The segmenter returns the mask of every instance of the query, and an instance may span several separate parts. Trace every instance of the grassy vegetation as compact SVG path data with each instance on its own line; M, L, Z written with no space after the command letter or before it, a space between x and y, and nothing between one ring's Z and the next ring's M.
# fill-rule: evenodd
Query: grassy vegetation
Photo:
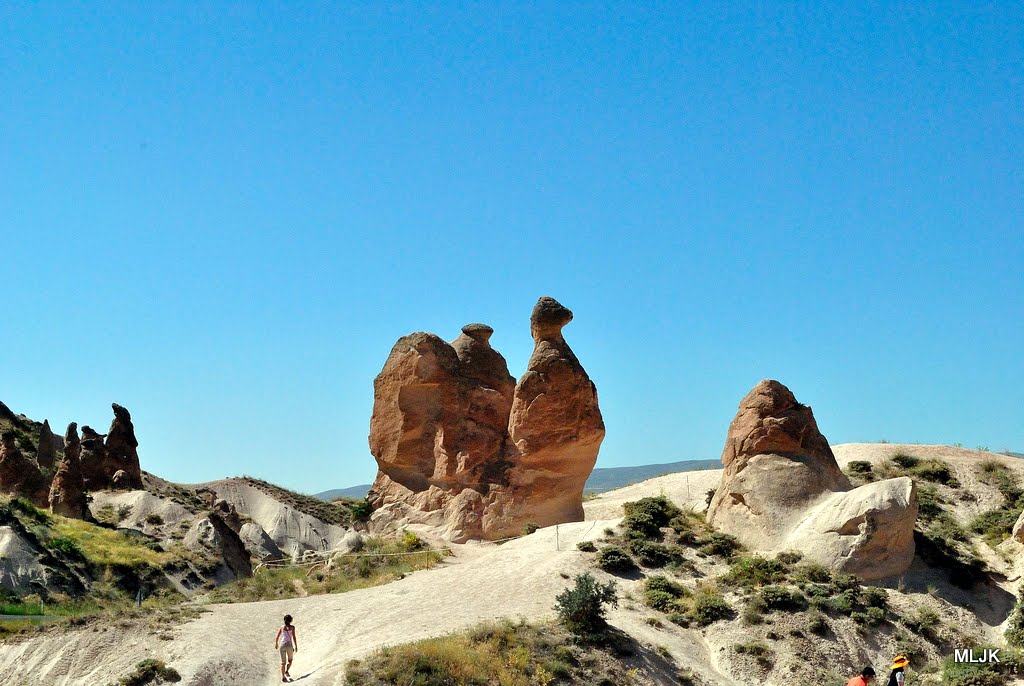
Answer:
M134 671L117 682L117 686L145 686L181 682L181 676L176 670L165 665L162 661L150 658L138 663Z
M871 473L882 479L904 476L947 486L951 488L958 488L960 484L947 463L943 460L935 458L922 459L915 456L897 452L888 459L873 469Z
M88 561L99 566L118 565L131 567L146 566L160 570L175 560L174 555L164 552L159 552L120 532L98 526L79 520L55 517L51 529L56 538L50 540L47 546L52 549L57 541L60 546L70 550L74 549Z
M366 539L362 552L351 556L337 557L331 564L313 568L298 566L279 568L261 568L250 578L240 579L213 590L209 595L210 602L228 603L290 598L316 594L337 593L378 585L401 578L406 574L435 566L443 557L441 552L427 549L419 538L410 533L397 542L376 538ZM394 553L413 553L399 555Z
M694 624L698 626L706 626L716 621L729 618L735 613L715 584L701 584L692 590L662 575L648 577L644 584L643 598L646 605L667 614L670 621L684 627Z
M980 481L996 488L1001 494L1003 501L1000 506L979 515L970 522L969 527L972 532L980 534L985 542L991 546L995 546L1010 536L1013 527L1024 508L1024 492L1015 473L999 460L986 460L977 465L978 477Z
M589 684L605 686L628 686L639 683L639 674L621 661L622 649L589 644L575 644L567 630L557 624L535 626L524 622L514 623L507 621L487 623L464 632L405 645L383 648L365 660L349 662L345 683L349 686L457 686L477 684L492 686L547 686L557 684Z
M1023 666L1024 658L1018 651L1009 651L1001 649L999 655L999 663L956 663L952 654L943 663L941 671L942 682L943 686L1003 686L1010 683L1018 683L1016 675ZM980 655L988 646L979 646L974 648L975 654Z

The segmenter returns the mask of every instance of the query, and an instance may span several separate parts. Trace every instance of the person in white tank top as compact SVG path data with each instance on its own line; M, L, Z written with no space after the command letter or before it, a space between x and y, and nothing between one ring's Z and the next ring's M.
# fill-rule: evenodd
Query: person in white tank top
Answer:
M292 664L294 653L298 653L298 647L295 627L292 623L293 619L291 615L285 615L283 619L284 623L278 630L274 645L275 649L279 650L281 659L281 668L282 682L288 683L292 680L290 676L290 668Z

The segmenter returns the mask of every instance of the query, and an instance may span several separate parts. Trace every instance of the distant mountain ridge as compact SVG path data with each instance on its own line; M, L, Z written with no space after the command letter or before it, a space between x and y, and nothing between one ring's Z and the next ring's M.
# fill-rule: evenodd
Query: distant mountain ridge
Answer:
M623 467L595 468L586 483L585 493L598 493L619 488L664 474L721 468L720 460L685 460L676 462ZM338 489L333 489L315 494L313 496L328 501L339 497L362 498L366 496L372 484L364 484Z

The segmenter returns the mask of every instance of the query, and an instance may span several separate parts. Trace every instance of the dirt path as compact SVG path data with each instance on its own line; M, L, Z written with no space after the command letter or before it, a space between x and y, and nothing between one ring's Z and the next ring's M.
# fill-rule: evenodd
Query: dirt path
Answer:
M570 582L560 574L571 576L586 569L586 556L576 550L576 542L599 537L604 526L612 523L590 521L558 526L559 551L556 547L556 528L550 527L483 552L474 549L463 562L457 559L390 584L343 594L314 596L289 600L214 606L197 619L169 631L171 640L121 631L114 627L98 631L78 631L64 636L47 636L16 644L0 644L0 672L5 675L4 683L55 686L113 683L146 657L160 658L180 672L184 683L199 686L252 686L278 684L278 655L273 649L274 635L284 613L293 614L298 630L299 651L291 674L304 686L342 685L346 663L383 645L402 643L461 629L487 619L522 616L532 619L551 615L555 595Z

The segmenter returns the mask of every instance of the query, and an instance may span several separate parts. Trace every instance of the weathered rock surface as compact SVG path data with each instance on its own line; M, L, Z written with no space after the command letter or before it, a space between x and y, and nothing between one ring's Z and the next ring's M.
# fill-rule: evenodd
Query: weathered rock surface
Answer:
M56 451L55 437L47 420L44 420L40 428L38 438L38 445L36 457L36 461L40 469L52 474L55 465Z
M572 313L551 298L540 298L530 320L536 346L525 376L516 384L503 357L490 346L491 327L481 324L468 324L450 345L434 334L419 332L400 338L374 382L374 406L368 443L380 470L369 495L376 508L371 524L378 529L420 523L437 527L445 537L458 541L473 538L494 539L521 533L524 523L534 522L542 526L582 519L582 487L593 468L605 432L594 386L561 334L561 328L572 319Z
M119 471L125 471L124 476L114 484L117 488L130 489L142 488L141 468L137 449L139 444L136 438L134 428L129 411L120 405L113 403L114 418L108 432L105 445L109 467L107 469L113 483L113 476Z
M77 430L77 424L73 422L67 428L64 441L64 457L59 464L50 487L49 498L50 509L53 513L77 519L86 519L88 514L88 506L80 462L81 443Z
M36 592L41 588L45 588L47 583L47 569L39 560L35 550L11 526L0 526L0 588L13 592L19 595Z
M138 444L130 414L127 409L115 403L111 405L115 415L107 435L100 435L89 426L82 426L82 448L81 461L83 478L87 492L109 488L131 490L143 488L140 463L137 451Z
M44 508L48 507L48 485L34 460L26 458L16 443L16 434L12 431L4 431L0 436L0 492L27 498L36 506Z
M252 576L252 569L249 552L243 541L235 531L231 529L218 513L210 512L207 516L196 520L184 537L183 544L188 549L200 551L206 550L223 560L223 567L218 576L218 581L225 581L229 578L240 578Z
M257 524L253 522L246 522L240 527L239 536L250 556L261 561L285 559L285 555L265 531Z
M1012 538L1021 543L1024 544L1024 513L1023 511L1014 524L1012 531Z
M754 550L798 550L809 558L870 580L899 574L908 568L914 553L913 531L918 509L916 491L910 478L892 479L853 489L838 465L825 437L820 433L810 408L797 402L790 390L775 380L765 380L756 385L742 401L729 430L722 458L724 469L722 479L709 507L707 521L718 530L734 535L746 546Z

